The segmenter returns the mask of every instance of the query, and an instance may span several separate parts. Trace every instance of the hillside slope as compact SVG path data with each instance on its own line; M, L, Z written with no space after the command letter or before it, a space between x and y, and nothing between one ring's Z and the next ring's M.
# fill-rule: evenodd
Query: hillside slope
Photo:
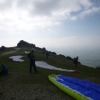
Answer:
M0 64L4 63L8 66L9 72L10 73L6 76L0 76L0 100L73 100L75 99L66 94L62 91L60 90L51 83L48 79L48 75L53 74L60 74L68 76L76 77L77 78L84 79L100 84L100 71L93 68L88 67L80 64L79 63L78 68L75 68L75 66L72 61L62 56L51 53L48 55L50 55L48 61L46 58L45 53L43 56L43 51L41 50L35 50L35 53L36 61L44 61L51 65L61 68L68 69L75 69L80 71L80 73L72 73L60 71L52 70L50 70L36 67L39 72L40 73L36 74L35 75L34 70L30 75L29 70L29 60L27 56L24 52L26 51L30 51L31 48L27 48L23 47L25 48L20 48L20 50L16 52L13 52L13 54L10 54L0 57ZM23 58L25 61L21 63L17 62L13 62L8 59L10 56L14 56L17 55L21 55L25 56Z

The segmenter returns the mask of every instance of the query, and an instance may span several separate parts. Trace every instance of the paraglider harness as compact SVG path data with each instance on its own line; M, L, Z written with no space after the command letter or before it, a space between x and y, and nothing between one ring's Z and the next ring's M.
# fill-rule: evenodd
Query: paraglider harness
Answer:
M8 68L7 67L3 62L2 66L2 70L1 68L0 74L1 76L9 74L8 73Z

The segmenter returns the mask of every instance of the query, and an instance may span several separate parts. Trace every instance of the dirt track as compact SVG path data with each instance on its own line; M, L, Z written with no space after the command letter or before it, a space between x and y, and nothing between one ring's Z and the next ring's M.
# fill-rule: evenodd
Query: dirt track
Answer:
M10 54L11 54L20 50L20 48L14 48L17 49L12 51L6 52L1 54L0 57Z

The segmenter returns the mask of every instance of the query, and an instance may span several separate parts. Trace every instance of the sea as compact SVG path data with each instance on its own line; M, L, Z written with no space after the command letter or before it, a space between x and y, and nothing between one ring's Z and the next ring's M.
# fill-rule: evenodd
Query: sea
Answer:
M67 57L68 56L72 58L73 58L78 56L79 58L79 62L83 65L87 65L85 66L96 68L96 67L100 67L100 50L99 49L95 50L97 49L89 50L74 50L70 49L72 50L62 49L56 49L54 50L58 55L61 54Z
M74 57L78 56L79 58L79 62L84 65L95 68L98 67L100 67L100 52L98 51L83 51L81 52L76 52L75 54L71 53L70 54L70 55L73 59ZM77 56L75 56L75 55L76 55Z

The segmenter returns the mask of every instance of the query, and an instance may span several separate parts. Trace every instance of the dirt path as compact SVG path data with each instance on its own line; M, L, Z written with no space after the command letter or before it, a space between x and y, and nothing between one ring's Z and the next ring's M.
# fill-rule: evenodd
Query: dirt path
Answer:
M20 50L20 48L15 48L15 50L7 52L1 54L0 57L10 54L11 54Z

